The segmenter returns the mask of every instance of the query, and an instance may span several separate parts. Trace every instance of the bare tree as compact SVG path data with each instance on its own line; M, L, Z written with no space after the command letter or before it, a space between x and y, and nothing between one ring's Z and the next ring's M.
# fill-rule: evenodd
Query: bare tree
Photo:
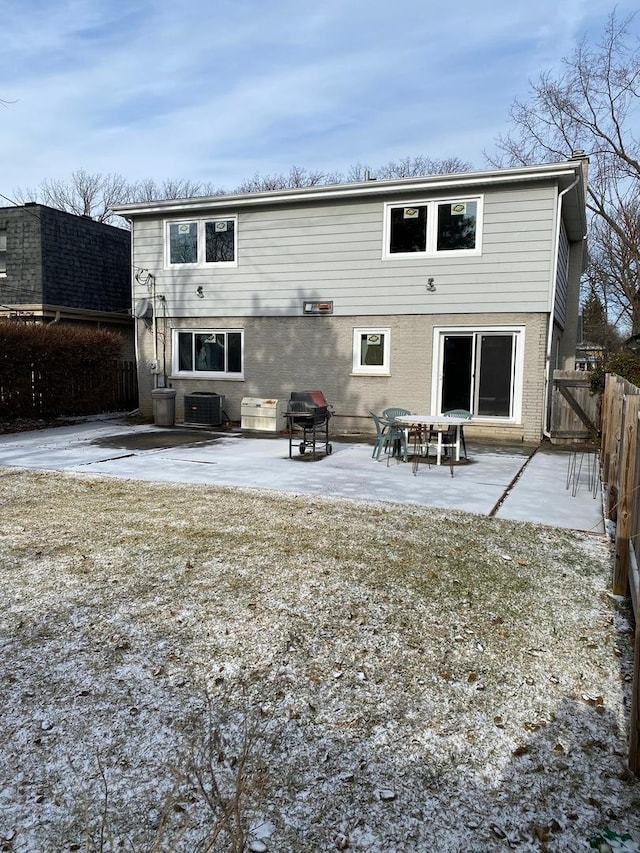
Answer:
M224 191L209 183L202 183L184 179L166 179L160 183L151 178L136 183L130 186L129 201L144 202L162 199L176 199L220 195Z
M268 176L262 176L258 173L238 186L234 192L246 193L335 184L350 182L360 182L369 179L387 180L399 178L423 176L437 174L448 174L467 171L472 167L468 164L455 157L443 160L436 160L423 155L407 156L398 161L392 161L383 166L374 168L359 162L350 166L345 176L338 172L324 172L317 170L310 171L294 165L287 174L276 174Z
M600 39L593 47L584 39L570 57L563 60L562 71L556 75L546 71L530 86L530 99L526 102L515 100L510 112L513 130L497 139L498 157L486 156L493 165L520 165L569 159L578 151L588 153L590 163L586 205L592 216L600 251L606 253L608 246L618 254L609 258L607 274L601 269L601 285L611 292L605 302L618 301L629 319L633 333L640 332L640 312L635 304L638 298L638 262L640 258L640 230L638 226L640 166L640 143L633 129L640 102L640 57L637 38L631 39L630 27L636 15L619 20L614 10ZM599 263L606 263L603 254Z
M385 165L373 171L373 175L380 180L399 178L407 178L430 175L445 174L453 174L468 171L472 168L470 164L455 157L439 160L430 158L423 155L419 155L412 157L405 157L398 161L391 161Z
M342 176L336 173L327 173L316 170L310 171L298 166L292 166L289 173L261 176L258 172L251 178L244 181L234 189L235 193L249 193L324 185L343 182Z
M40 203L78 215L90 217L101 222L110 222L114 218L110 208L130 200L130 185L122 175L91 173L80 169L73 172L69 181L58 179L44 180L37 189L19 189L15 191L16 200L20 203L31 201Z
M640 186L637 193L626 196L625 203L610 211L616 220L616 228L612 228L604 216L594 217L590 230L590 258L585 277L589 292L596 294L605 308L607 316L614 326L636 333L640 328L640 301L638 291L640 272L638 261L638 248L640 244Z
M222 191L211 184L181 179L166 179L161 183L148 179L133 183L118 174L90 173L81 169L72 173L70 180L55 179L43 181L37 189L17 189L14 193L17 203L37 202L78 215L88 216L100 222L126 227L126 222L111 211L114 206L131 202L143 202L165 199L189 198L199 196L219 195Z

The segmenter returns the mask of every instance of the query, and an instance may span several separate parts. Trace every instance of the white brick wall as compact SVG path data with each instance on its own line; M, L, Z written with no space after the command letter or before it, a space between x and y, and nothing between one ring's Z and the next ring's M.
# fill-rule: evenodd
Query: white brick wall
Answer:
M429 411L431 406L432 360L434 326L468 326L470 330L483 326L526 326L523 377L521 423L474 425L468 428L469 435L536 442L541 438L545 420L545 371L547 314L490 314L400 315L388 318L319 316L245 318L227 319L212 317L199 319L198 328L245 328L245 381L168 378L168 382L176 391L176 419L182 420L184 395L199 391L214 391L225 396L223 408L231 419L239 422L242 397L269 397L288 399L292 390L321 389L334 407L337 415L331 424L336 433L372 431L373 425L368 413L392 405L405 407L413 411ZM391 329L391 374L387 376L361 376L352 374L352 344L353 328L386 326ZM153 355L152 333L138 320L140 409L144 417L152 417L151 390L154 382L148 367ZM194 321L159 319L159 356L165 353L168 374L171 366L171 327L194 327Z

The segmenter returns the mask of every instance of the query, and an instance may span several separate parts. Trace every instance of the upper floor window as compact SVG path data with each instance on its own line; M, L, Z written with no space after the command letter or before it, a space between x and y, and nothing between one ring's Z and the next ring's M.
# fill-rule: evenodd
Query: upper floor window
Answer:
M385 215L385 235L384 256L389 257L413 257L417 254L431 255L443 253L480 253L481 198L461 198L459 199L437 200L409 205L403 204L387 204Z
M165 235L166 249L166 266L184 265L199 266L218 263L236 264L236 216L214 219L167 222Z
M187 374L196 376L209 375L216 378L242 378L243 370L243 330L208 330L204 329L190 330L173 329L173 351L172 373L177 374Z

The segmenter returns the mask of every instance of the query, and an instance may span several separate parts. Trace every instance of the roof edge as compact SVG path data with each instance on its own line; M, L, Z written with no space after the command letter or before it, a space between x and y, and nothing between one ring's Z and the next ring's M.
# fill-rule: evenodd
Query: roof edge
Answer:
M113 212L125 218L140 215L165 214L221 208L233 208L290 203L298 201L315 201L389 194L404 190L411 192L497 184L567 178L571 180L582 176L582 160L569 160L564 162L529 166L407 178L383 181L373 180L362 182L337 184L238 194L159 200L115 206Z

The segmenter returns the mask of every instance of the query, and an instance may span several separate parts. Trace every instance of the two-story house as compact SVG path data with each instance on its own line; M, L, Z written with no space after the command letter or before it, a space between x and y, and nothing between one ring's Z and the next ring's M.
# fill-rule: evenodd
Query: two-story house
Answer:
M102 328L119 332L123 337L123 357L134 359L133 323L131 317L131 239L128 230L97 222L88 217L75 215L37 203L28 203L24 205L0 208L0 316L20 317L37 322L58 322Z
M331 424L337 433L372 429L368 413L391 405L432 413L460 407L474 412L473 433L530 441L539 441L546 429L550 379L554 368L574 367L580 278L585 260L585 158L530 167L138 204L116 208L132 222L133 293L139 360L140 407L143 414L152 414L152 389L168 385L176 389L176 416L181 419L184 396L207 390L224 396L224 410L239 421L243 397L288 399L292 390L321 389L337 413Z

